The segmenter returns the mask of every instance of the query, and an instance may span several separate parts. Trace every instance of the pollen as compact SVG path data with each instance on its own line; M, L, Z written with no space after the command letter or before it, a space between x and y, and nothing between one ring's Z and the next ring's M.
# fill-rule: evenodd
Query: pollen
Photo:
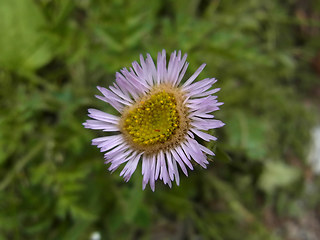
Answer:
M154 145L154 144L163 143L169 140L174 136L176 132L179 127L179 116L176 107L177 102L173 94L163 91L162 91L155 94L151 95L149 99L140 102L137 107L129 111L124 122L124 130L129 133L132 141L143 146Z
M178 144L184 137L188 129L189 123L187 116L187 109L183 103L185 98L180 89L164 85L152 90L124 112L121 119L120 128L128 144L129 144L137 150L147 153L154 153L168 148Z

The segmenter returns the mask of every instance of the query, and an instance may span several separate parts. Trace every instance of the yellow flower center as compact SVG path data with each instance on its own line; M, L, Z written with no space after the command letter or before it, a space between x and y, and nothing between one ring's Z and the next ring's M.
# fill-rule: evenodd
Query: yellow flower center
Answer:
M129 112L125 119L124 124L124 129L128 132L131 137L133 142L143 145L150 145L158 143L162 143L166 141L172 137L179 126L179 116L176 109L176 101L174 95L163 91L152 95L149 99L145 101L141 101L139 105L134 109Z
M151 153L166 149L172 147L182 140L183 140L189 126L189 121L187 117L187 109L183 103L184 97L182 92L177 88L162 85L154 89L147 95L143 97L131 107L125 110L122 116L120 124L120 128L128 143L133 146L136 150Z

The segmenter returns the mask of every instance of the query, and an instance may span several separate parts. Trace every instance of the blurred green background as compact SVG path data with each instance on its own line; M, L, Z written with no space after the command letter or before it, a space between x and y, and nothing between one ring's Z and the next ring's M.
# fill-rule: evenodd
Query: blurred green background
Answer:
M267 239L314 240L320 238L320 181L308 160L312 129L319 120L320 90L320 1L289 0L277 1L249 0L133 1L111 0L0 0L0 239L63 239L94 239L94 235L100 235L100 239ZM181 175L181 184L171 189L158 182L154 194L149 187L143 192L141 188L141 166L127 184L119 176L119 170L111 175L104 164L103 155L90 141L103 133L83 128L82 124L87 118L87 109L92 107L107 111L113 111L106 104L94 98L97 93L96 85L107 87L114 80L116 71L148 52L154 57L162 48L169 52L181 49L183 53L188 53L189 75L203 62L208 63L200 78L215 77L219 79L217 86L223 88L218 94L219 100L225 103L215 117L225 122L226 126L213 133L220 139L207 145L217 153L207 170L198 166L186 177Z

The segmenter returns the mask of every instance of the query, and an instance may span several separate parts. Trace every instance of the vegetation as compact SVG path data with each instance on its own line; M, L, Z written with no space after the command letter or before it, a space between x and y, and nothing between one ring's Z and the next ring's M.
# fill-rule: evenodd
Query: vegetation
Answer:
M301 219L310 219L311 214L319 213L319 195L316 190L320 183L306 160L310 138L309 134L316 121L318 108L320 57L316 57L320 49L320 2L292 0L276 1L244 0L233 1L221 0L162 1L86 0L0 0L0 239L60 239L64 240L89 239L93 232L99 232L102 239L222 239L282 239L302 239L292 229L310 234L316 234L312 224L303 225ZM208 63L200 78L211 76L219 79L217 86L223 89L217 94L224 104L216 116L227 124L214 133L219 141L207 145L217 153L208 168L195 167L188 177L182 177L180 185L170 189L158 181L155 194L149 189L141 191L141 165L128 183L124 182L117 171L111 175L103 163L103 156L90 142L101 133L82 128L82 124L87 118L87 109L93 107L112 112L110 107L93 97L97 92L96 85L107 86L113 82L115 72L139 59L139 54L149 53L154 57L162 48L169 52L179 49L188 54L189 75L203 62Z

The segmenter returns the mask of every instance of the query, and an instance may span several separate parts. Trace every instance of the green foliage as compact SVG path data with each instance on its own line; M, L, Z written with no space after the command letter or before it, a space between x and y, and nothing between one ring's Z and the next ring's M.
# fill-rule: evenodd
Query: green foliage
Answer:
M270 161L266 163L264 171L259 180L259 185L262 189L268 193L270 193L274 192L277 188L282 187L284 188L289 186L295 181L299 178L300 173L299 170L291 166L289 166L280 162Z
M3 33L0 37L0 45L2 46L0 49L0 64L10 69L14 69L18 71L34 70L46 64L52 57L52 38L49 38L45 32L46 26L46 22L42 13L35 3L29 1L11 0L4 0L0 2L0 16L1 14L0 28Z
M286 234L267 224L266 211L272 209L273 218L299 217L318 204L317 192L307 192L305 176L308 167L305 159L310 129L314 123L316 106L304 104L306 99L310 102L316 97L311 94L314 88L319 87L318 77L310 65L320 47L319 22L301 18L296 12L310 8L319 15L320 6L300 6L297 1L261 1L257 0L221 1L182 1L134 1L114 0L110 1L34 0L0 0L0 7L0 239L89 239L92 232L99 231L103 239L238 239L241 235L249 239L284 239ZM181 186L170 189L157 182L156 193L141 190L141 167L127 184L119 176L119 170L111 175L103 163L103 154L90 144L91 139L102 134L82 128L82 123L86 120L87 108L93 107L112 112L110 107L94 98L97 85L107 86L113 82L115 72L148 52L154 57L163 48L169 52L177 48L188 53L190 65L187 75L191 74L202 62L208 65L200 77L218 77L219 99L225 103L216 115L226 123L225 127L215 132L219 139L216 143L207 143L217 154L206 170L195 167L188 178L181 175ZM305 199L305 208L299 208L300 199Z

